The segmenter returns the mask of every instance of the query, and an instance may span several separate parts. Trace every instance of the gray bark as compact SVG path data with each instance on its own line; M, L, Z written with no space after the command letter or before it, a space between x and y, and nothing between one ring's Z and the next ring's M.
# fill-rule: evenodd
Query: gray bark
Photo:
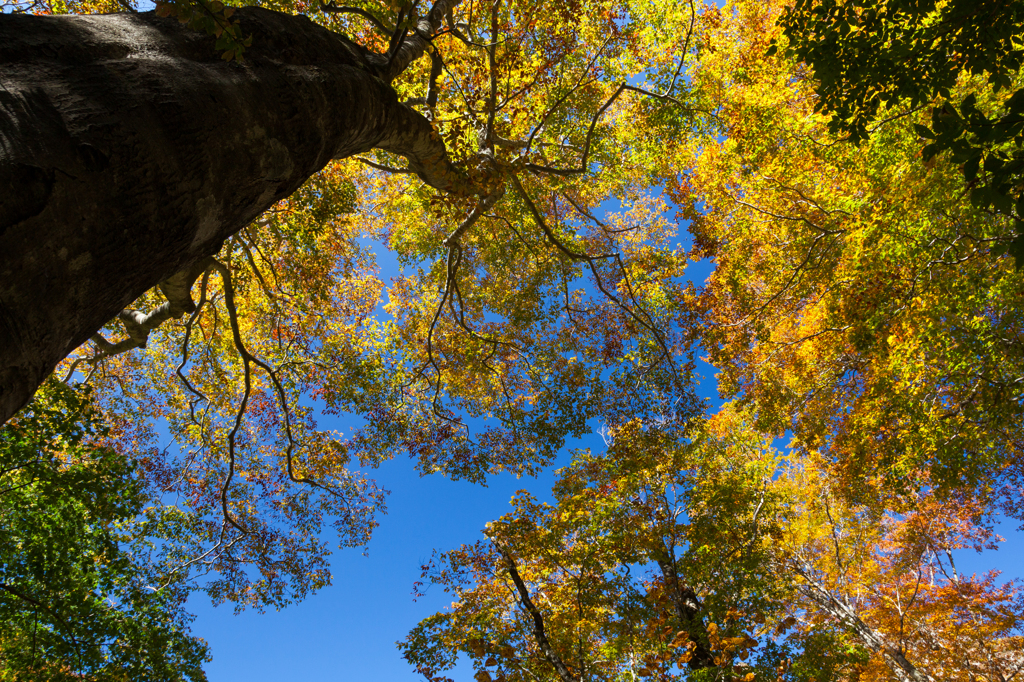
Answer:
M94 16L35 16L0 14L0 424L19 409L59 362L141 294L216 253L225 240L333 159L380 148L407 156L411 169L436 188L460 194L469 192L425 118L398 101L390 85L387 60L304 18L250 7L236 12L244 35L254 36L243 63L221 61L210 37L149 13Z
M828 614L851 629L864 645L872 651L883 655L888 666L897 678L904 682L934 682L933 678L913 665L904 655L900 649L888 645L883 637L860 618L852 606L845 599L841 599L817 582L814 578L814 570L807 562L799 561L796 566L797 572L804 580L802 591L810 600Z

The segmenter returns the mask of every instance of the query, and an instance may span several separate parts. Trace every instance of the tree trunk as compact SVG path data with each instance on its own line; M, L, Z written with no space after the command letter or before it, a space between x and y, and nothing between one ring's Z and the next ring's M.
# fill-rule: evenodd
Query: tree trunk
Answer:
M55 365L146 290L218 251L222 243L331 160L378 147L405 154L424 179L440 188L453 189L448 158L426 119L398 101L390 85L379 76L387 66L382 58L304 18L250 7L236 12L244 35L254 37L243 63L221 61L213 38L151 13L92 16L36 16L0 14L0 424L24 405Z

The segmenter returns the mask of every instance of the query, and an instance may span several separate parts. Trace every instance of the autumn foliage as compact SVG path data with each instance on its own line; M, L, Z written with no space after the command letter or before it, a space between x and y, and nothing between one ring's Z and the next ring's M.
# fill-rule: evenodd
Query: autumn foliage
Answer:
M1005 111L1019 72L997 83L964 66L941 94L908 104L894 95L861 112L853 140L821 104L821 80L797 56L797 34L778 25L785 3L736 1L719 7L663 0L465 0L448 11L425 53L391 84L399 98L425 115L460 173L460 187L444 192L426 185L400 157L383 152L337 160L224 244L193 284L194 312L161 325L124 353L131 326L117 319L57 368L59 380L88 383L109 424L104 445L135 460L151 500L174 500L175 520L161 564L179 586L243 608L280 607L330 584L328 528L341 546L365 546L386 496L365 472L389 458L408 455L419 472L480 481L501 471L530 476L551 463L570 439L603 428L607 449L575 451L550 494L523 490L479 539L434 555L417 586L436 585L452 594L453 606L422 621L398 647L431 682L468 661L478 681L787 680L1013 680L1024 674L1024 600L1015 581L957 570L957 553L998 546L997 524L1021 519L1024 478L1024 273L1014 266L1015 216L973 199L962 161L947 149L922 154L938 103L965 99L991 119ZM284 0L272 8L305 14L380 54L390 55L430 8L407 2L361 2L349 7ZM244 64L247 38L232 27L230 6L185 0L160 4L159 12L210 34L211 49ZM723 405L701 400L696 361L702 355L714 368ZM52 3L32 11L110 12L120 5ZM320 425L333 415L352 415L361 426L346 436ZM387 250L400 271L385 282L375 258ZM150 311L165 299L156 288L132 306ZM706 281L692 281L695 264L713 266Z

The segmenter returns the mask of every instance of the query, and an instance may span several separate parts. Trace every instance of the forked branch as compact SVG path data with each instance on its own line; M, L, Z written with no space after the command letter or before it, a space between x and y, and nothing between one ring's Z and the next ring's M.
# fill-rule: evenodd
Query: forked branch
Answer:
M526 167L532 171L564 176L587 173L592 140L598 121L623 92L628 90L652 97L662 101L668 101L686 109L692 113L694 110L672 95L685 62L693 32L695 20L695 8L693 0L689 0L691 18L678 64L668 87L663 93L657 93L623 82L594 115L588 128L579 168L562 169L540 164L527 163ZM531 147L535 136L543 126L543 121L531 134L526 147ZM565 102L568 96L563 96L553 106L544 119ZM603 51L604 45L595 57Z
M414 27L404 35L390 52L387 69L383 76L387 82L391 82L408 68L410 64L431 49L431 41L433 37L441 29L444 18L450 12L459 4L462 0L437 0L425 17L416 19Z
M651 332L679 386L683 386L683 382L676 369L675 362L667 344L650 315L641 307L636 299L625 267L619 254L615 253L592 255L577 251L564 244L548 225L516 175L511 173L512 181L534 220L544 233L550 243L571 260L585 262L591 271L598 289L622 311L642 327ZM613 260L621 273L631 301L636 310L628 306L606 287L597 265L602 260Z
M795 573L803 579L804 594L822 610L852 630L855 634L869 649L883 655L890 669L898 678L907 682L934 682L933 678L919 669L908 660L901 649L888 645L882 635L865 623L845 599L840 599L815 579L816 572L808 562L799 559L794 562Z
M678 99L668 94L659 94L623 82L597 111L593 117L588 128L579 167L575 168L558 168L540 164L528 163L524 166L531 171L561 176L571 176L585 174L589 169L589 162L594 132L598 122L607 110L620 96L624 91L631 91L650 96L663 101L669 101L685 108L690 112L695 110L686 106ZM535 135L539 128L534 131Z
M428 329L426 342L427 360L414 372L412 377L405 385L409 385L424 374L428 367L432 367L437 377L436 381L433 381L434 395L432 402L434 414L448 419L440 410L438 404L441 388L441 369L434 355L434 333L445 306L452 297L462 255L461 238L504 194L503 187L481 199L471 212L463 221L442 243L447 249L445 284L441 298L435 310Z
M131 310L123 310L118 316L124 327L127 336L113 344L97 332L90 338L98 349L97 353L86 361L94 364L106 358L126 352L135 348L145 348L150 332L171 318L178 319L187 313L195 313L196 306L191 297L191 288L194 283L210 266L211 259L204 259L173 275L158 285L167 300L149 313L143 313Z

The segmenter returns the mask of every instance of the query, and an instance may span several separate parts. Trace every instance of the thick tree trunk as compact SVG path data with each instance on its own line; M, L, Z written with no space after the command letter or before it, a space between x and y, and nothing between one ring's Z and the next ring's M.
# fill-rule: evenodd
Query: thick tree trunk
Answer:
M150 287L216 252L225 240L332 160L378 147L405 154L427 182L450 190L447 158L424 118L399 102L383 79L381 58L304 18L249 7L236 13L244 35L254 36L243 63L221 61L211 38L151 13L96 16L33 16L0 14L0 424L22 406L59 361Z

